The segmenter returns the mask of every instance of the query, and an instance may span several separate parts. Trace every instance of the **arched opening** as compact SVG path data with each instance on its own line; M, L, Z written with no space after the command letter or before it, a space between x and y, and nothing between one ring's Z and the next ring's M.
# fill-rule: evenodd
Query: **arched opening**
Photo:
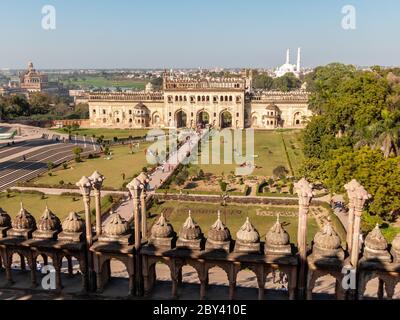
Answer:
M301 126L302 124L302 114L300 112L296 112L298 113L295 113L294 118L294 122L293 120L294 126Z
M386 291L386 284L378 277L374 277L368 281L365 287L365 290L363 294L363 298L367 300L369 299L373 300L380 299L388 299L388 297ZM400 291L399 293L400 287L398 283L397 288L397 293L395 289L395 291L393 298L395 298L397 294L397 299L400 298Z
M198 274L195 268L189 265L186 265L182 267L181 273L182 277L180 282L178 294L179 294L179 297L185 300L198 300L200 296L200 282Z
M258 300L258 283L256 274L251 270L245 269L240 271L237 275L236 282L236 291L235 295L236 299L245 300Z
M112 259L105 262L102 267L102 274L97 276L103 276L103 289L104 295L108 296L117 297L126 297L129 293L129 274L126 267L124 263L116 259Z
M255 114L252 118L252 126L254 127L258 126L258 118Z
M208 275L209 283L208 281L209 286L208 286L206 295L208 299L214 300L221 299L219 300L228 299L229 295L229 282L227 273L221 268L216 266L208 270Z
M176 113L175 120L177 128L183 128L187 127L187 114L182 110L181 110Z
M287 274L278 269L276 269L267 275L264 288L265 290L265 299L270 300L285 300L289 299L288 285L289 286Z
M63 291L67 293L74 293L82 291L82 285L83 277L79 262L76 258L68 256L63 256L61 264L61 279L63 287Z
M160 124L161 120L160 115L157 113L155 113L154 115L153 113L152 122L155 126L156 125Z
M169 266L162 262L158 262L153 265L154 275L154 286L152 292L152 298L157 299L172 299L172 283L171 272Z
M209 125L210 121L210 117L208 113L209 112L204 111L200 111L197 116L197 125L202 127L203 128L208 125Z
M336 285L337 281L333 276L329 275L325 275L317 279L314 286L313 291L312 289L313 300L335 300L336 298Z
M221 113L220 118L220 126L222 129L227 128L231 128L233 123L232 122L232 115L229 111L225 111Z
M396 285L393 297L393 299L400 300L400 282Z

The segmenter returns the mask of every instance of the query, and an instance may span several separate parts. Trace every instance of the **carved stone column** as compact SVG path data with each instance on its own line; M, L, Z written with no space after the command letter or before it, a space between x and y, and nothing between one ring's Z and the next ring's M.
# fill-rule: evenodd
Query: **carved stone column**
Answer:
M76 185L80 190L83 197L84 206L85 210L85 221L86 239L88 254L88 286L89 290L95 290L96 281L95 276L93 265L93 258L92 254L89 250L93 243L92 229L90 207L90 197L92 186L91 182L88 178L84 176Z
M345 189L346 189L349 200L349 205L348 224L346 241L347 243L347 249L349 253L350 257L351 256L352 246L354 227L354 192L355 190L359 185L357 181L353 179L349 184L345 185Z
M133 202L134 229L135 253L136 251L135 260L135 265L136 293L139 297L143 295L143 280L142 259L140 254L142 242L141 235L140 212L140 197L142 188L142 184L139 180L135 178L130 182L127 186L132 196Z
M298 232L298 248L299 252L300 266L298 284L298 290L299 298L303 300L305 293L306 276L307 250L307 218L309 211L309 207L312 199L314 195L313 191L313 187L307 180L303 178L299 182L295 184L295 190L298 195L299 199L299 209Z
M91 182L94 193L95 198L96 218L96 234L98 238L102 233L102 226L101 205L101 189L103 185L104 180L105 180L104 176L99 173L99 172L95 171L89 178Z
M149 179L147 175L145 173L141 173L137 178L141 183L142 184L141 189L140 204L141 210L141 227L142 237L143 239L147 239L147 207L146 203L147 197L147 191L149 183Z
M368 193L364 188L364 187L357 183L359 185L355 187L353 194L352 192L354 207L354 216L353 237L352 242L351 259L351 263L354 268L357 268L358 264L360 249L360 232L361 218L366 201L372 197Z

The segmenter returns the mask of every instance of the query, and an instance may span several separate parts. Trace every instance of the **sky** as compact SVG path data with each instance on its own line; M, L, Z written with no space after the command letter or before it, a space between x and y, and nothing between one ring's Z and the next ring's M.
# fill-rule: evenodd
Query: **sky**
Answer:
M26 68L28 61L33 61L38 69L66 68L199 68L272 68L284 63L286 48L292 49L291 63L295 63L297 47L302 47L304 67L312 67L333 62L339 62L363 66L372 65L400 65L400 43L399 39L400 21L400 1L394 0L155 0L0 0L0 68L20 69ZM46 30L42 28L42 7L51 4L56 10L56 30ZM356 10L356 30L346 30L342 28L342 7L351 4Z

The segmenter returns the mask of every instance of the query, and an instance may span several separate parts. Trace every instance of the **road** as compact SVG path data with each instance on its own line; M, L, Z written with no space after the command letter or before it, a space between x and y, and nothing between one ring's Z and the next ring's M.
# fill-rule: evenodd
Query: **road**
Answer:
M77 137L70 143L59 142L54 139L38 139L21 143L0 149L0 192L21 182L25 182L40 175L48 169L47 165L50 161L56 165L74 159L73 149L78 146L83 149L82 156L86 156L91 153L96 153L101 150L91 138L81 137Z

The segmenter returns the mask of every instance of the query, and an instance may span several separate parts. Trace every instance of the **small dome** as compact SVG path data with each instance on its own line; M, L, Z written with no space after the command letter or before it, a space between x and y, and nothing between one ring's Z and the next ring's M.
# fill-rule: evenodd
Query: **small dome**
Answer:
M367 236L365 240L365 247L372 250L381 250L379 251L385 250L388 248L388 244L381 232L381 231L378 224L374 230L370 232Z
M161 217L159 219L153 226L151 230L151 237L161 239L165 238L169 238L173 237L174 231L172 226L166 219L163 213L161 213Z
M0 228L7 228L11 227L11 219L9 215L1 208L0 209Z
M237 240L243 243L258 243L260 240L260 236L258 232L255 228L250 222L249 218L248 217L245 223L242 227L241 227L237 233Z
M224 242L229 241L231 238L230 232L228 228L224 225L220 218L220 212L218 212L218 218L217 220L211 228L208 233L208 238L213 241Z
M75 212L71 212L62 225L63 231L67 233L78 233L83 232L84 228L85 228L85 224L81 217L76 213Z
M267 234L266 237L266 245L275 246L285 246L289 244L290 244L290 239L289 235L284 229L280 221L279 216L278 215L277 221Z
M274 104L269 104L266 108L266 110L273 111L277 111L278 109L278 107Z
M331 223L329 222L328 222L321 231L320 231L315 235L314 240L314 244L318 247L322 249L333 250L339 249L341 245L341 241L340 238L333 228Z
M189 210L189 216L183 225L182 229L180 230L179 237L185 240L198 240L202 238L202 232L200 227L193 219L191 215L191 213Z
M392 243L392 248L396 251L400 252L400 232L395 238Z
M22 203L21 202L21 207L20 211L15 217L12 221L12 228L18 230L22 230L35 229L36 227L36 222L34 218L30 213L25 210Z
M111 214L108 220L104 229L105 234L108 236L121 236L127 234L129 228L128 224L125 219L122 218L119 214L111 212L110 214Z
M37 226L38 230L43 231L56 231L61 229L61 222L57 216L49 210L47 206L46 207L46 208Z

